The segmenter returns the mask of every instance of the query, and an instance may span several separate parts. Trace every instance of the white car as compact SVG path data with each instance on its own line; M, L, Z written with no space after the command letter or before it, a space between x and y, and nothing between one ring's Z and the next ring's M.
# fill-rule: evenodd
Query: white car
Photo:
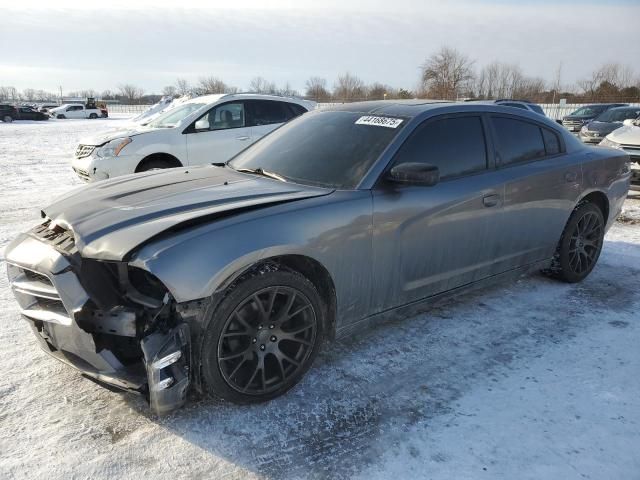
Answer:
M103 116L103 112L97 108L86 108L86 106L81 104L65 104L49 110L49 114L54 118L61 119L95 119Z
M256 94L221 94L194 98L164 113L146 125L135 127L131 130L113 132L106 136L86 139L80 142L76 150L72 166L77 175L85 181L101 180L123 175L155 169L224 162L285 122L315 108L314 102L293 98Z
M615 130L607 136L599 145L615 148L622 150L628 154L630 158L631 178L631 189L636 191L640 190L640 119L634 120L626 120L623 122L624 126Z

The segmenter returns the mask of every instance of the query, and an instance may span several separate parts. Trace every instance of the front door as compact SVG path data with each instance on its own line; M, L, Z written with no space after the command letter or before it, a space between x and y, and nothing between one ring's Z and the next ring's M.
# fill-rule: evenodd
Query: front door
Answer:
M395 184L381 178L373 192L374 256L373 311L381 311L428 297L472 282L491 275L500 231L495 230L502 213L504 186L490 159L486 138L486 123L480 115L456 114L427 120L412 133L397 153L392 163L419 162L435 165L440 169L441 181L433 187Z
M252 128L246 125L245 102L241 101L236 101L219 105L211 109L194 122L185 132L186 136L187 156L189 165L220 163L225 162L252 143Z

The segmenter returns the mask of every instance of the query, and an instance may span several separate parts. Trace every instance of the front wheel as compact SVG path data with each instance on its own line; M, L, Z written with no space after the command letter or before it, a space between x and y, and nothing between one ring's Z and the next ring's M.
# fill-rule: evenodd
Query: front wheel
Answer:
M581 281L592 271L596 264L603 246L605 226L604 218L601 209L591 203L584 203L575 209L566 225L555 254L552 266L549 272L552 276L569 283L573 283Z
M314 285L299 273L287 271L270 271L245 278L231 290L209 316L210 320L204 336L202 352L202 370L204 383L209 394L240 404L263 402L281 395L293 387L310 367L320 347L323 336L324 312L323 303Z
M11 123L13 121L13 117L9 115L5 115L4 117L3 115L2 121L6 123Z
M66 116L63 114L59 114L55 117L58 119L66 119Z

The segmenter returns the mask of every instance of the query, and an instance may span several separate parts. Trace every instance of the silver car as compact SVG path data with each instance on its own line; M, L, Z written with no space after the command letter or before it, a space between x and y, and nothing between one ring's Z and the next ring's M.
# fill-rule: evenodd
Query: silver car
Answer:
M189 388L238 403L261 402L282 394L296 384L311 365L323 341L368 329L374 323L412 311L444 296L541 270L563 281L576 282L588 276L598 260L605 233L619 213L629 187L628 156L619 150L586 146L554 122L538 114L490 104L405 102L365 102L306 114L282 126L225 164L157 171L101 182L75 190L42 211L42 222L13 241L5 251L11 285L23 314L45 351L101 382L144 394L159 414L182 405Z

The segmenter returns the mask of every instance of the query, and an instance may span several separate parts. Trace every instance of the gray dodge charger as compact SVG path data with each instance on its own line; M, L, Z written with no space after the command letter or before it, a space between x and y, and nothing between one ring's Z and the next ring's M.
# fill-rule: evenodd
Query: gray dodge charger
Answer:
M596 265L606 232L620 211L629 187L628 156L618 150L584 145L561 127L541 115L490 104L406 102L364 102L305 114L261 139L225 164L147 172L78 188L42 211L42 223L16 238L5 251L10 281L22 313L45 351L99 382L145 395L156 412L163 413L182 405L190 389L239 403L261 402L279 396L296 384L310 367L324 341L368 329L375 322L407 314L447 295L457 295L468 289L538 271L570 283L584 279Z

